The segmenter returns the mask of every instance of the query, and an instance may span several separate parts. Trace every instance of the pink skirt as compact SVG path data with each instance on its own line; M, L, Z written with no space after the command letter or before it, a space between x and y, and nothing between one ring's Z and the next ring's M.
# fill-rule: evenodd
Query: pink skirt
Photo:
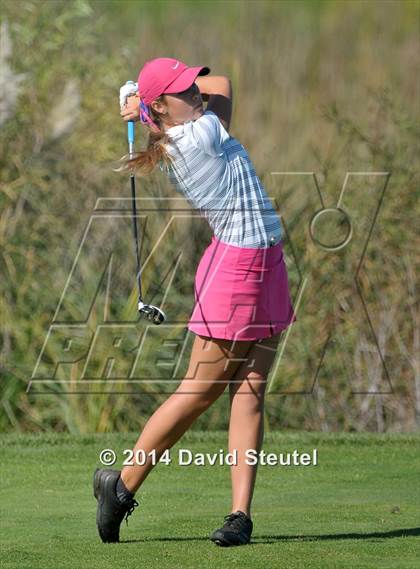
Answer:
M285 329L297 319L290 299L287 270L284 259L283 245L282 241L268 248L244 248L224 243L213 235L211 243L204 252L197 269L194 286L195 306L187 326L189 330L204 337L234 340L256 340L274 335Z

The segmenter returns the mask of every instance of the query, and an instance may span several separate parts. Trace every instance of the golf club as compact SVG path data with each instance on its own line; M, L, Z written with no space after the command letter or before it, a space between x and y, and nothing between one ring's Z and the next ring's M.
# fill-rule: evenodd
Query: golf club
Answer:
M133 219L133 224L135 243L136 260L137 270L137 279L139 296L138 303L138 310L141 316L146 318L155 324L158 325L165 321L166 317L165 313L159 308L153 305L144 303L143 301L141 287L141 278L140 259L138 241L138 237L136 215L137 217L136 203L135 174L131 171L130 175L130 179L132 199ZM134 121L128 121L128 141L130 158L132 158L134 154L134 137L135 139Z

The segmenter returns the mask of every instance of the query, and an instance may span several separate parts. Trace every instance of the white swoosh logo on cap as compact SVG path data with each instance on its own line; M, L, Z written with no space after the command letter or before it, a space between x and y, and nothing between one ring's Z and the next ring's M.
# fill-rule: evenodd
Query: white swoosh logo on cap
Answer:
M174 67L170 67L173 69L176 69L179 65L179 60Z

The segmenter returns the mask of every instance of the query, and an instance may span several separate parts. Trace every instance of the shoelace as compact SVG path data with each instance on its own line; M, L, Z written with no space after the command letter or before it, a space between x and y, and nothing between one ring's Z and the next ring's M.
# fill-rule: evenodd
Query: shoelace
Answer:
M124 519L126 520L126 524L128 525L128 518L133 512L136 507L139 506L138 502L134 499L129 503L129 507L127 511Z
M229 525L229 527L235 530L240 530L245 522L245 518L240 514L236 513L232 513L224 517L225 523L225 525Z

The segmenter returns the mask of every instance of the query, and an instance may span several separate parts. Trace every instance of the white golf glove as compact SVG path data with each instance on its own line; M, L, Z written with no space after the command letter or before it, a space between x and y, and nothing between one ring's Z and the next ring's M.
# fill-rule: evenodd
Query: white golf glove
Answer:
M127 81L120 89L119 101L120 105L120 109L122 109L126 103L127 99L129 96L138 94L138 84L132 81Z

